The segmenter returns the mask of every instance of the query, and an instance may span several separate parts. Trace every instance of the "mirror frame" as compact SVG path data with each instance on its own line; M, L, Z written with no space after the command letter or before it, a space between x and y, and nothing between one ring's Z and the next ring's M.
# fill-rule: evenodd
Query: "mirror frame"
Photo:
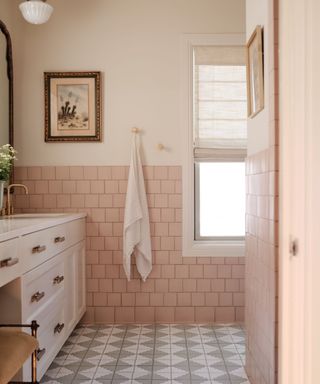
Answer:
M11 36L5 24L0 20L0 28L1 32L5 35L7 45L6 50L7 69L7 73L9 84L9 112L8 110L9 116L9 143L12 147L14 144L14 122L13 99L13 68L12 47Z

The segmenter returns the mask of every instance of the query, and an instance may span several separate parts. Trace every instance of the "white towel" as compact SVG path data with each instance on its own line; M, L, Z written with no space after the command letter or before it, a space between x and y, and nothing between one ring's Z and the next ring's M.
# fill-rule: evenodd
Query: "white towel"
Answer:
M140 274L143 281L145 281L152 269L152 257L148 208L144 182L143 173L139 150L139 147L136 142L136 134L134 134L132 143L131 156L129 175L126 199L124 222L123 249L123 266L129 282L131 274L131 256L135 251L137 269Z

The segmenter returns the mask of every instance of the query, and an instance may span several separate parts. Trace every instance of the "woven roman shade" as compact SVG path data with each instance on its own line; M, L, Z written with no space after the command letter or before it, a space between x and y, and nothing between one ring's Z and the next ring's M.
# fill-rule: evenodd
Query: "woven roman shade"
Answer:
M245 158L247 142L247 111L246 70L245 47L239 46L200 46L194 48L194 155L199 158L210 157L228 157Z

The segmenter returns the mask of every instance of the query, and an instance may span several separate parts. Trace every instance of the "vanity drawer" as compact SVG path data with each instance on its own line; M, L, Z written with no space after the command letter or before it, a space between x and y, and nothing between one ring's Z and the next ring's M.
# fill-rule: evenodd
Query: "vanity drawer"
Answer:
M49 309L47 308L43 311L34 317L31 316L32 320L36 320L38 322L39 326L37 337L39 343L37 367L38 375L38 380L41 378L62 346L66 337L65 317L64 308L64 297L63 292L60 292L52 302ZM29 361L24 366L24 380L30 380L30 366Z
M27 273L22 276L22 292L23 314L23 318L26 319L33 315L37 312L60 291L63 291L65 274L63 256L59 254L57 257L52 259L46 263Z
M3 286L21 275L21 261L18 255L18 239L15 238L11 240L5 241L0 243L0 287Z
M21 240L21 253L24 258L24 270L28 271L47 260L53 256L59 253L68 247L70 243L67 232L67 224L63 224L58 226L49 228L48 229L36 232L23 236Z

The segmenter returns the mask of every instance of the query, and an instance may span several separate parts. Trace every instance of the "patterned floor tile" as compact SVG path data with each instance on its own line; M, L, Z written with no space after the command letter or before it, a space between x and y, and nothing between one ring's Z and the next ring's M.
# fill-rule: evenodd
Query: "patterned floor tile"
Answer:
M207 324L198 325L153 324L149 325L109 325L77 327L73 332L42 379L40 383L53 384L149 384L249 384L244 368L245 354L245 335L241 326L219 326Z

